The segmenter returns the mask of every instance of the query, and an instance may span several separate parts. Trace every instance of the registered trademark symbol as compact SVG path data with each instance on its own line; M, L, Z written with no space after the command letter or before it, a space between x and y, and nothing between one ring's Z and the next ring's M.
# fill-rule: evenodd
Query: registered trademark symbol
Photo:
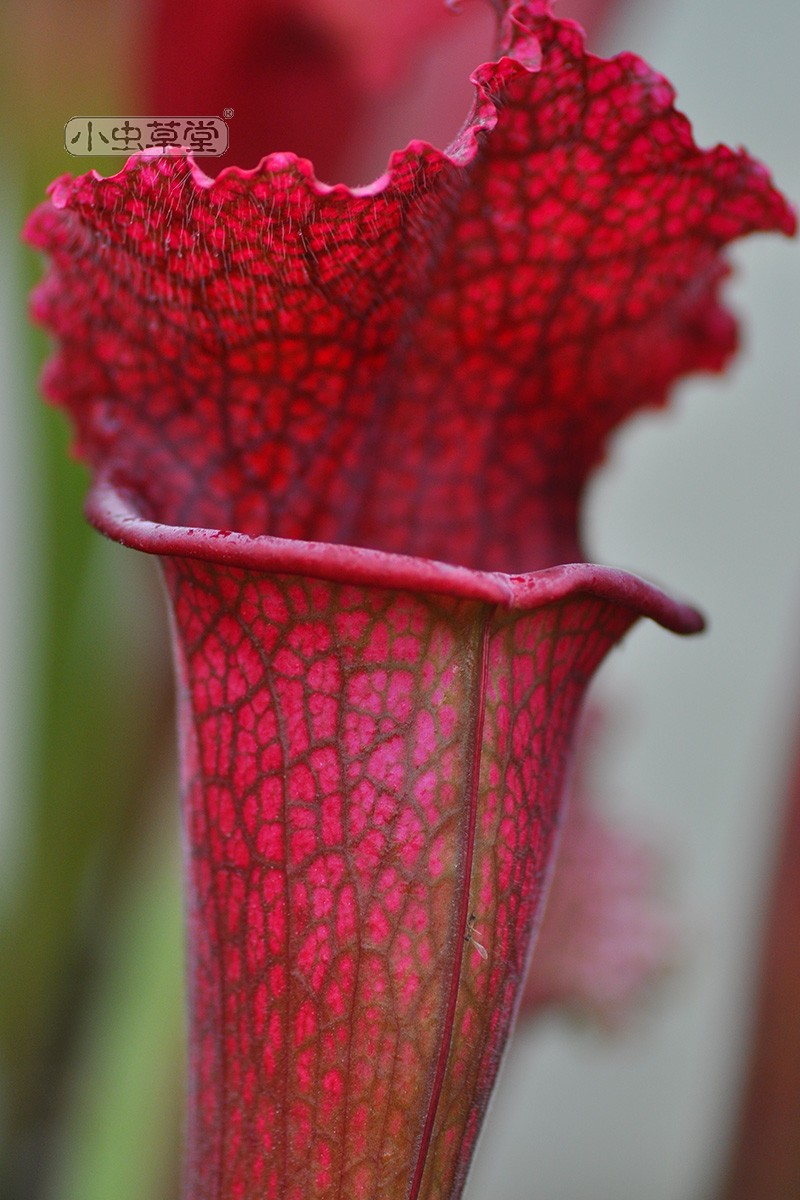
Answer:
M227 107L223 109L223 118L227 120L231 119L234 115L234 109L231 107Z

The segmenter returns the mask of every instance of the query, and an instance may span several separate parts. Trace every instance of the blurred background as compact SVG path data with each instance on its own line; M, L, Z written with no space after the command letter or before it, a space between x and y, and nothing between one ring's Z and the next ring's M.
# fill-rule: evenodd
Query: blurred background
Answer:
M0 887L0 1192L5 1200L167 1200L176 1194L182 1075L182 968L177 801L169 654L158 582L152 562L105 542L81 520L86 474L68 458L66 422L38 400L36 378L47 351L44 337L25 320L26 295L42 266L18 241L19 227L52 178L66 171L118 170L122 160L72 160L63 149L63 125L72 115L154 112L160 91L153 10L134 0L5 0L0 26L0 207ZM513 1041L467 1191L470 1200L710 1200L720 1195L747 1067L761 943L800 716L800 480L796 463L800 438L800 271L797 248L778 238L756 238L734 248L729 300L743 318L743 350L725 377L695 379L677 388L669 411L640 416L621 432L590 492L587 540L593 559L633 569L692 599L709 614L709 633L684 642L643 624L605 666L595 693L614 715L596 786L609 814L659 846L683 938L681 961L646 1009L613 1035L556 1016L521 1028ZM560 0L558 14L592 17L591 47L605 53L632 48L670 78L702 144L742 144L769 166L783 191L799 199L800 9L792 0L695 0L622 0L600 20L589 0ZM392 78L357 81L368 133L347 172L379 173L390 150L418 133L445 144L469 105L469 86L453 84L439 104L443 68L457 81L487 54L490 24L488 6L465 0L462 18L435 22L413 65L393 64ZM197 6L174 4L181 54L191 70L203 71ZM278 105L262 149L306 149L280 140Z

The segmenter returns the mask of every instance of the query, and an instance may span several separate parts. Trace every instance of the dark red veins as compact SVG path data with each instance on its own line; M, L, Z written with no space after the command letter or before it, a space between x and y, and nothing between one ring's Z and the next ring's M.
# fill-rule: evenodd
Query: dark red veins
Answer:
M757 163L725 148L699 151L665 81L632 54L605 61L586 54L578 27L552 20L543 2L514 5L503 25L504 58L476 72L477 100L471 120L446 154L418 142L394 155L387 175L359 192L317 183L309 165L289 154L273 155L254 171L229 170L211 182L183 159L135 159L115 178L62 179L28 226L28 238L51 254L52 271L37 293L34 312L59 337L60 350L47 375L48 394L72 413L80 453L94 467L119 471L158 521L360 544L506 571L531 569L580 557L576 512L583 484L613 427L636 407L663 402L669 383L688 370L719 368L735 345L735 328L716 293L726 268L719 249L731 239L758 229L793 230L794 216Z

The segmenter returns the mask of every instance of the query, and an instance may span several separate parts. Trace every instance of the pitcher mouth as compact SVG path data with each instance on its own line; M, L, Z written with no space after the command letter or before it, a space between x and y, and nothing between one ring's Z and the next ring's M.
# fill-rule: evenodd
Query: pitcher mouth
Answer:
M343 544L289 539L266 535L256 537L230 530L168 525L141 515L135 494L110 475L100 475L90 490L86 504L86 517L102 534L119 543L152 555L188 557L263 573L293 573L343 584L363 585L483 601L507 610L529 611L581 594L608 600L650 618L672 632L687 635L703 631L706 620L696 608L669 595L656 586L627 571L584 562L570 563L522 574L479 571L439 561Z

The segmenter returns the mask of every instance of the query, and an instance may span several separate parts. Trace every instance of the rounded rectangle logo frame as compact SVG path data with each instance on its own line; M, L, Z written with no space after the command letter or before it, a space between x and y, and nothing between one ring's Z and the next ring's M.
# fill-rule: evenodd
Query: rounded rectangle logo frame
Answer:
M72 116L65 125L64 146L70 155L79 157L116 155L127 156L147 150L199 156L220 156L227 151L229 144L229 126L223 118L213 116L165 117L130 116Z

